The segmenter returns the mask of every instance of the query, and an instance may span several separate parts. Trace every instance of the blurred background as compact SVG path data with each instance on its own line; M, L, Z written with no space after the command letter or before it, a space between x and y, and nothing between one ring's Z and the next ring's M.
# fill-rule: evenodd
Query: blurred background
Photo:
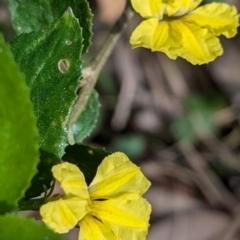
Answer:
M125 30L99 78L96 88L100 95L101 109L98 125L91 137L86 142L96 146L102 146L111 151L123 151L139 166L152 183L150 190L145 195L152 205L151 224L147 240L235 240L240 239L239 231L240 227L240 124L240 35L232 39L221 38L224 54L212 63L202 66L193 66L181 58L176 61L168 59L164 53L154 53L146 49L140 48L132 50L129 41L131 33L142 19L136 13ZM112 26L122 13L126 0L89 0L94 13L94 32L93 45L86 57L85 63L97 54L105 41ZM240 11L240 0L226 1L236 6Z
M101 108L98 123L92 135L84 142L97 147L104 147L110 151L123 151L140 167L152 184L150 189L145 196L152 205L151 224L147 240L240 240L240 86L240 35L232 39L220 38L225 53L211 64L200 66L193 66L181 58L175 61L169 59L162 53L154 53L146 49L140 48L132 50L129 41L131 33L141 20L136 13L122 35L106 65L100 75L96 88L99 93ZM88 0L94 13L93 38L93 44L89 52L85 57L85 66L99 52L108 35L111 28L123 11L125 0ZM8 15L0 0L0 30L8 29L5 34L6 39L11 39L13 32L8 25ZM224 0L220 1L235 5L240 11L240 0ZM69 239L77 239L77 229L68 234Z

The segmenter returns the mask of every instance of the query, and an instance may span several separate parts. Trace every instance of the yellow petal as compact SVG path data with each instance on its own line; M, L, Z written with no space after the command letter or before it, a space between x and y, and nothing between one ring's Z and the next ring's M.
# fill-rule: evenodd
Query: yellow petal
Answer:
M105 158L102 162L98 168L97 173L95 177L89 187L89 191L91 199L104 199L113 198L128 193L133 193L138 195L142 195L150 187L150 183L145 177L137 166L131 162L125 154L119 152L112 154ZM128 196L131 197L131 195Z
M172 21L171 24L173 28L177 32L183 36L181 41L182 47L179 51L179 56L186 59L188 61L193 64L202 64L207 63L213 61L216 57L221 55L223 52L222 48L217 37L212 33L206 29L203 29L194 24L178 21Z
M155 17L157 18L161 18L164 10L162 0L131 0L132 5L135 11L139 13L142 17L147 18Z
M197 7L202 1L203 0L168 0L167 3L166 10L165 8L165 13L169 16L182 16L187 13L191 11Z
M135 29L130 38L130 43L132 46L132 48L142 47L149 48L151 49L152 45L152 41L155 31L158 26L158 21L156 18L152 18L144 21ZM163 42L164 40L164 36L167 34L164 30L163 32Z
M76 165L66 162L53 166L52 170L54 178L60 182L62 188L66 194L67 195L79 196L82 199L89 199L89 195L86 184L85 179L83 174Z
M164 21L160 22L159 22L152 37L151 48L152 51L159 51L163 52L167 54L169 58L174 59L176 59L179 54L179 48L180 50L182 46L181 43L181 34L172 27L171 22Z
M151 210L150 204L144 199L140 198L133 200L129 200L122 198L117 198L104 201L94 201L92 205L92 210L91 214L102 221L103 223L111 228L118 239L134 240L145 239L148 231L149 223L149 218Z
M239 25L239 16L235 7L222 3L211 3L198 8L188 15L185 16L180 20L194 23L199 26L208 28L211 31L216 35L218 36L222 34L229 38L235 36L237 32L237 28Z
M73 197L75 198L65 199L60 198L59 200L54 200L56 201L49 202L41 206L40 211L41 216L44 223L56 232L59 233L66 233L76 225L90 210L88 203L86 200L82 200L77 197Z
M141 23L134 31L131 36L130 41L132 48L141 47L149 48L153 51L160 51L164 52L168 51L172 44L174 38L174 41L177 45L179 42L171 35L175 33L170 29L170 25L165 21L160 21L160 23L157 19L153 18L153 19L146 20Z
M78 240L118 240L114 234L111 229L110 229L100 221L98 219L94 218L90 215L87 215L84 219L79 222L80 230L80 232Z
M169 32L169 25L167 22L163 21L162 22L158 22L158 23L155 28L155 30L152 37L151 42L151 50L154 51L160 51L167 48L168 49L170 45Z
M158 22L158 20L154 19L148 19L150 20L143 21L134 31L130 39L130 43L131 43L133 48L139 47L143 47L151 49L153 51L158 51L165 52L168 56L168 57L172 59L176 59L179 54L179 49L182 47L181 42L181 33L178 31L174 31L177 29L172 28L172 26L169 22L165 21L162 21Z

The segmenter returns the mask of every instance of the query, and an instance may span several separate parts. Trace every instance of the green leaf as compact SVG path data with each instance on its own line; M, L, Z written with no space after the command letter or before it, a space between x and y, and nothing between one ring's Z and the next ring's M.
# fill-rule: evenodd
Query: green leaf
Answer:
M98 98L98 93L94 90L93 90L90 96L87 104L84 110L79 117L73 126L73 133L75 142L79 143L83 141L83 139L84 139L89 136L96 124L99 113L99 108L100 106Z
M51 155L46 152L40 151L40 162L37 168L38 169L38 173L36 174L32 180L31 185L31 187L26 191L24 199L25 200L31 199L31 198L39 196L42 192L44 192L46 188L49 189L52 181L53 181L53 178L51 170L53 166L59 163L59 159L57 158L53 155Z
M81 29L71 10L69 10L57 21L42 31L19 35L12 43L12 50L14 54L16 62L19 64L22 71L26 75L27 83L31 90L31 98L34 105L35 114L38 119L37 125L40 133L40 148L42 151L60 158L63 156L65 148L67 144L67 124L72 107L76 97L76 92L79 86L79 80L81 76L81 62L80 58L82 49L82 38Z
M24 195L25 190L29 187L31 180L35 173L39 158L38 147L38 134L36 126L36 119L33 112L33 107L30 98L29 89L27 88L25 80L13 58L10 49L5 44L2 36L0 34L0 71L1 75L0 80L0 157L0 212L3 213L10 210L13 207L17 205L17 203Z
M185 141L188 143L190 143L194 141L195 139L195 133L192 125L188 117L182 116L183 117L178 117L173 123L171 126L171 129L174 136L177 140L182 141L180 140Z
M173 133L175 137L179 140L184 140L190 142L194 141L198 137L205 137L211 135L215 130L215 125L212 118L212 114L217 110L219 110L226 106L226 102L220 94L212 93L204 96L197 94L190 95L187 99L186 104L185 102L186 108L186 116L181 116L176 119L172 126Z
M189 96L188 97L186 103L186 109L188 112L192 111L196 111L201 112L203 111L207 112L211 112L219 110L225 107L227 107L227 103L223 96L222 96L218 93L214 93L213 91L213 93L205 95L204 96L199 94L192 94Z
M214 122L213 122L211 113L206 111L207 112L204 111L200 112L195 112L190 115L190 116L195 133L196 131L197 136L205 137L210 135L214 132L215 128Z
M84 47L83 49L83 53L87 52L91 42L92 32L92 14L87 0L61 0L60 2L57 0L36 0L32 1L26 0L8 0L12 21L17 34L27 33L45 28L46 26L60 18L65 11L66 11L68 7L72 8L75 15L79 20L79 23L83 29L83 43Z
M79 168L84 174L87 184L89 185L95 176L98 167L104 158L110 154L103 149L99 148L93 148L89 146L81 145L71 145L73 146L68 146L66 149L66 153L63 157L63 161L67 161L77 165Z
M205 95L205 96L197 94L191 95L188 98L186 104L186 109L188 112L188 116L197 135L200 136L204 137L213 134L215 130L215 125L212 118L213 113L227 106L225 99L220 95L217 93L213 93Z
M0 226L2 226L0 229L0 239L5 240L59 240L67 240L64 237L57 234L53 232L42 223L35 221L37 220L29 219L27 218L22 216L16 215L3 215L5 216L0 216Z
M118 135L114 136L114 137L110 145L110 149L114 152L121 151L119 152L124 152L131 160L135 160L139 159L146 149L147 145L146 138L143 136L139 134L135 134L131 133L132 134L126 134Z

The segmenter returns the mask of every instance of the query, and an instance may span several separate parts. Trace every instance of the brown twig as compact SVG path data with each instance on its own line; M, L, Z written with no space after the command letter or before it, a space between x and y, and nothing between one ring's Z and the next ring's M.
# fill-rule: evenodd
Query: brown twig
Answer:
M203 185L204 187L204 191L203 193L207 196L210 203L211 204L215 206L219 206L219 205L224 207L231 212L233 212L233 211L237 205L237 201L233 195L228 191L214 174L205 166L205 162L204 160L199 153L195 150L193 146L189 144L181 142L179 142L179 148L182 153L184 156L186 161L191 168L199 175L199 179Z
M222 143L219 139L212 135L213 136L202 138L201 141L207 148L219 158L222 163L231 168L240 172L240 163L238 157L237 157L228 149L226 145Z
M240 239L237 236L238 231L239 233L240 223L240 207L238 204L238 207L236 207L232 221L231 220L227 227L218 234L209 240L235 240Z
M141 77L137 67L136 58L120 40L120 44L116 45L116 50L117 54L114 54L114 58L117 62L118 67L116 71L121 83L121 87L113 117L111 123L112 127L117 130L122 130L125 126L130 115L136 95L136 91L139 84L139 81Z

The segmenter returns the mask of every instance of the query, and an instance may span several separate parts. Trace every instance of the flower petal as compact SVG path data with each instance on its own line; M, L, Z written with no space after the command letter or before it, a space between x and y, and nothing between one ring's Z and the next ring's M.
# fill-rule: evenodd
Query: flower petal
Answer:
M156 18L152 18L144 21L135 29L130 38L130 43L132 46L132 48L143 47L152 49L151 48L152 44L152 40L156 29L158 26L158 21ZM163 37L167 34L163 29L163 34L162 41L165 42L164 39L166 37Z
M118 240L110 228L102 223L102 222L97 219L92 217L91 215L87 215L84 219L79 222L80 230L80 232L78 240Z
M153 51L158 51L165 52L168 56L168 57L172 59L176 59L179 55L179 51L182 47L181 42L181 33L178 31L172 27L171 23L166 21L162 21L158 22L158 20L154 19L150 19L142 22L134 31L130 39L130 43L131 43L133 48L139 47L143 47L151 49Z
M162 16L164 10L162 0L131 0L132 5L135 11L139 13L143 18L157 17L157 18Z
M67 195L79 196L82 199L89 199L89 195L86 182L83 174L76 165L66 162L59 164L52 167L52 170L54 178L60 182L62 188L66 194Z
M150 187L150 183L145 177L137 166L131 162L125 154L118 152L105 157L102 162L98 168L97 173L95 177L89 187L89 191L91 199L104 199L113 198L117 196L121 196L123 194L129 193L133 193L138 195L142 195Z
M171 24L176 33L177 32L183 36L181 41L182 47L179 51L178 55L193 64L204 64L213 61L216 57L221 55L223 52L222 48L217 37L212 33L206 29L201 28L196 25L190 23L178 21L172 21Z
M222 3L211 3L198 8L191 13L187 15L182 18L182 21L186 21L194 23L199 26L208 28L211 31L216 35L218 36L222 34L229 38L235 36L237 32L237 28L239 25L239 16L235 7Z
M172 26L171 22L163 21L159 22L156 28L152 39L151 46L151 50L154 51L159 51L163 52L167 54L169 58L174 59L176 59L179 54L179 49L183 48L182 47L181 40L181 34L177 31L174 30L176 29Z
M40 211L41 216L44 223L56 232L59 233L66 233L76 225L90 210L88 202L85 200L79 199L78 197L74 197L76 198L64 199L60 198L59 200L52 201L45 204L41 206Z
M153 19L146 20L141 23L134 31L130 39L130 42L133 48L139 47L143 47L151 49L153 51L158 51L167 52L170 47L174 37L171 36L171 32L170 25L165 21L160 21L160 23L157 19L153 18ZM175 40L174 38L174 42L178 43L180 42Z
M106 225L110 227L118 239L130 240L134 240L145 239L148 231L149 223L149 218L151 210L151 206L144 198L140 198L133 200L129 200L122 198L117 198L104 201L94 201L92 205L92 210L91 214L99 219Z
M191 11L197 7L202 1L203 0L168 0L167 2L167 6L165 10L165 13L169 16L182 16L187 13Z

